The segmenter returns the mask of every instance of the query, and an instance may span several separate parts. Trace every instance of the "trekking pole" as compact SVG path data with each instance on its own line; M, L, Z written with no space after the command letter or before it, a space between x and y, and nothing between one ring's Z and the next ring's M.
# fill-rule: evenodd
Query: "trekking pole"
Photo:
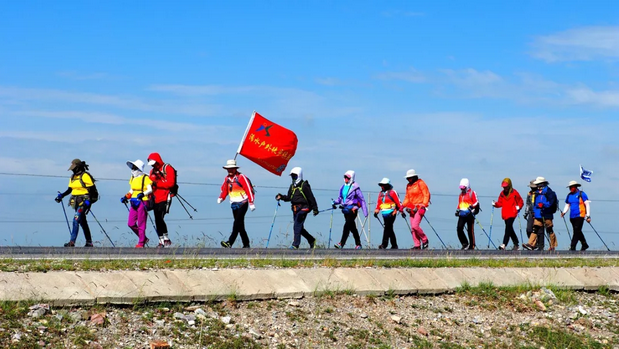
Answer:
M434 228L430 223L427 217L424 214L424 219L425 217L426 221L431 228L435 233L437 237L438 237L444 248L445 249L447 249L447 247L443 241L440 236Z
M568 235L570 239L570 243L572 239L572 236L569 230L564 214L562 217L565 224Z
M518 218L520 232L521 238L521 242L522 240L524 244L523 234L522 233L522 228L521 219L519 213L519 211L517 214Z
M383 223L378 216L379 215L375 215L375 217L379 222L384 229L384 224Z
M494 246L495 250L497 247L494 243L490 238L490 237L481 224L479 220L480 219L477 219L476 215L473 215L475 219L475 220L480 227L484 233L489 239L490 243Z
M329 235L327 248L330 248L331 242L332 232L333 218L334 212L334 208L331 212L330 223Z
M489 230L490 231L489 236L489 241L487 247L488 248L490 247L491 237L493 224L494 210L494 208L496 207L492 206L491 213L490 227Z
M408 220L405 216L403 216L411 234L412 236L412 228Z
M588 223L600 239L604 245L607 249L609 251L610 251L609 247L607 245L596 230L590 222L588 222Z
M184 202L180 199L180 195L178 200L181 205L186 212L188 214L189 218L193 220L193 217L192 216L187 209L183 203ZM177 195L178 197L178 194Z
M196 209L185 199L181 195L177 193L176 195L176 197L177 195L180 200L178 201L182 201L181 200L185 202L188 206L192 208L194 212L197 212L197 209Z
M64 213L64 214L67 225L67 227L69 231L69 233L71 233L71 229L69 224L68 219L66 212L66 210L64 206L64 201L63 203L62 198L60 202ZM61 193L59 192L58 192L59 194Z
M266 247L267 249L270 241L271 235L274 225L278 209L280 205L280 201L278 200L277 199L277 203L271 226L270 229L270 230L266 245Z
M103 232L106 236L112 245L114 248L115 246L115 245L103 227L100 223L99 221L94 214L91 208L89 211L93 217L100 227Z
M328 208L330 209L326 209L318 211L320 213L328 211L332 211L336 209L337 208Z

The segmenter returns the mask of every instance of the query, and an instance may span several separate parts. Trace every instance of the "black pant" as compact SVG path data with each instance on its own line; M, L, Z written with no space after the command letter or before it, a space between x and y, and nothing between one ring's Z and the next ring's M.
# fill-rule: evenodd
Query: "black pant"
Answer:
M535 218L533 213L530 213L527 219L527 224L526 229L527 237L528 239L533 231L534 221Z
M505 232L503 240L503 244L506 245L508 244L510 237L515 246L519 246L519 241L515 232L513 225L515 218L509 218L505 220Z
M234 220L233 225L232 232L228 240L229 245L233 245L238 235L240 234L244 249L250 247L250 243L248 235L245 229L244 218L247 212L248 208L248 203L246 202L238 206L233 206L232 209Z
M533 229L533 233L537 235L537 249L541 251L543 251L545 247L545 239L547 238L544 234L544 227L540 226L534 226ZM546 232L548 236L549 241L550 239L550 235L555 233L554 232L553 227L546 227Z
M467 245L469 249L474 249L476 246L475 242L474 227L474 223L475 217L471 214L464 216L459 216L457 226L457 231L458 237L463 247ZM464 228L465 224L467 225L468 235L468 240L464 232Z
M582 231L582 228L584 224L585 219L582 217L578 217L574 218L570 218L570 221L573 227L573 234L570 249L575 251L576 246L579 241L581 242L581 247L588 247L586 240Z
M167 226L164 220L164 216L166 215L167 211L167 203L165 200L164 202L156 203L153 209L153 213L155 220L156 228L156 232L159 237L161 237L168 234Z
M315 239L310 233L305 230L304 226L304 222L309 212L308 208L302 209L298 207L293 210L293 218L294 222L293 227L294 231L293 246L298 248L300 245L302 235L309 243L310 247L314 246Z
M388 245L388 241L391 241L391 249L398 249L397 241L393 226L396 218L396 215L383 215L384 225L384 230L382 240L382 245L386 249Z
M357 211L353 211L355 212L344 213L345 223L343 229L342 237L341 238L340 243L342 247L345 245L350 233L352 232L355 242L357 246L361 245L360 235L356 226L355 220L357 216Z

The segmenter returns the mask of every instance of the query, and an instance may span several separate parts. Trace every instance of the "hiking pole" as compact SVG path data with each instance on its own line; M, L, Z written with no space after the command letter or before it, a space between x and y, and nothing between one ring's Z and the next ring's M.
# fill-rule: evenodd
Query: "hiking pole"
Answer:
M66 212L66 210L64 206L64 201L63 203L62 198L60 202L64 213L64 214L67 225L69 232L70 233L71 233L71 229L69 224L68 219ZM58 192L59 194L61 193L59 192Z
M89 211L93 217L100 227L103 232L106 236L112 245L114 248L115 246L115 245L103 227L100 223L99 221L94 214L91 208Z
M328 208L330 209L326 209L318 211L320 213L328 211L332 211L336 209L337 208Z
M276 217L279 206L281 206L279 200L277 200L277 203L271 226L270 229L270 230L266 245L266 247L267 249L270 241L270 240Z
M607 249L609 252L610 250L609 248L599 234L590 222L588 222L588 223L600 239L604 245Z
M430 223L427 217L424 214L424 217L426 220L428 224L435 233L437 237L438 237L444 248L445 249L447 249L447 247L437 232L434 228Z
M193 217L192 216L187 209L183 203L183 202L180 198L180 197L177 193L177 196L179 196L179 199L178 200L181 205L186 212L188 214L189 218L193 220Z
M494 243L490 238L490 237L481 224L479 220L480 219L477 219L476 215L474 215L472 216L476 219L475 220L480 227L484 233L488 238L489 238L490 244L491 242L495 249L497 249L497 247Z
M522 240L524 244L523 234L522 233L522 228L521 219L519 213L519 212L517 213L519 224L520 233L521 237L521 242Z
M375 215L375 217L379 222L384 229L384 224L383 223L378 216L379 215Z
M333 218L334 212L334 208L331 212L330 223L329 235L327 248L330 248L331 242L332 232Z
M488 248L490 247L491 237L493 224L494 210L494 208L496 207L492 206L491 213L490 227L489 230L490 231L489 236L489 241L487 247Z
M572 237L569 230L566 220L564 215L562 215L562 217L564 221L568 235L570 239L570 243L572 239Z
M404 218L407 225L412 236L412 234L413 234L411 225L410 224L408 220L405 216L401 216Z
M195 211L193 212L197 212L197 209L196 209L185 199L181 195L177 193L176 196L178 196L179 199L183 201L190 207Z

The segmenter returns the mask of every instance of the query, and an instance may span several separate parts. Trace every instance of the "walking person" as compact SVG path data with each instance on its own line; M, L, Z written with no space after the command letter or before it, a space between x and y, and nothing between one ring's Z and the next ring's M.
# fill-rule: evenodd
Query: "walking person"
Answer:
M589 247L583 234L582 229L585 220L589 223L591 222L590 213L590 201L586 193L580 190L581 184L575 181L570 181L567 187L568 187L570 191L566 197L564 209L561 213L561 217L564 217L568 210L570 211L570 219L573 229L573 234L569 250L574 251L578 242L581 242L581 251L586 251Z
M379 212L382 215L384 223L383 235L381 245L378 246L379 249L386 249L390 241L391 245L391 249L398 249L397 239L394 230L394 223L398 213L401 211L401 204L397 193L391 184L389 178L384 178L377 184L381 187L381 191L378 196L377 203L373 216L378 217ZM405 218L404 213L402 214Z
M63 193L59 193L54 201L61 203L63 198L70 194L69 206L75 210L70 238L70 241L64 244L64 247L74 247L80 227L81 225L86 242L84 247L93 247L92 236L88 224L86 216L90 209L91 205L98 198L91 198L91 191L94 186L95 179L88 172L88 165L79 159L74 159L68 169L73 173L70 179L68 187Z
M148 165L152 167L149 176L152 182L154 201L153 213L155 220L156 230L159 240L158 248L162 248L171 246L172 242L169 238L168 231L164 218L169 211L172 199L175 194L177 184L176 171L170 164L164 163L159 153L154 152L147 157Z
M144 246L149 240L146 236L147 212L147 208L146 204L149 199L149 195L153 193L151 179L144 172L144 163L139 159L133 162L129 161L125 162L131 170L131 177L129 181L130 189L128 193L120 199L122 203L130 202L128 221L128 226L138 237L138 242L135 247L138 248L144 248Z
M362 192L359 186L355 181L355 171L349 170L344 175L344 183L341 187L338 198L331 204L334 210L339 204L345 219L342 236L339 242L334 245L335 248L340 249L344 247L348 238L350 233L352 233L355 243L355 249L360 249L362 248L360 236L356 224L355 220L358 214L359 209L361 208L365 217L368 215L368 208Z
M253 188L248 178L237 170L240 168L236 165L236 160L228 160L226 164L223 168L227 170L227 174L221 187L221 192L217 200L218 205L229 195L229 198L234 219L232 231L227 241L221 241L221 246L225 248L231 248L239 234L244 248L250 248L250 241L246 231L244 219L248 209L255 210Z
M289 188L287 195L279 193L275 196L276 200L282 200L286 202L291 202L291 206L293 213L294 239L290 249L299 249L302 235L307 240L311 249L315 248L315 238L305 230L304 225L305 220L309 212L312 211L315 217L319 213L316 201L308 181L303 179L303 171L301 167L294 167L290 173L292 183Z
M410 217L411 232L414 243L413 249L415 250L428 248L429 243L426 235L420 226L422 220L430 201L430 193L426 184L418 175L414 169L411 169L407 171L405 178L408 182L406 189L406 193L402 207L404 209L409 213Z
M537 189L537 185L533 183L536 180L531 180L528 186L530 189L527 195L525 205L525 209L524 218L526 221L526 230L527 238L531 238L530 237L533 231L533 226L535 218L533 209L535 200L535 196ZM531 246L535 246L538 242L534 241Z
M510 239L510 237L514 245L512 250L518 250L519 246L519 241L517 236L513 227L514 222L520 210L523 206L523 202L522 198L516 189L513 188L511 178L505 178L501 184L503 190L500 194L497 201L493 201L492 205L497 208L502 208L502 218L505 222L505 232L503 242L499 247L500 250L505 250Z
M473 251L476 247L474 228L475 216L479 211L480 206L475 192L470 187L470 182L468 178L462 178L459 187L460 191L458 205L454 216L458 217L457 230L458 237L462 246L462 250L468 249ZM464 232L465 225L467 226L468 234L468 239Z
M548 181L543 177L537 177L534 183L537 187L533 209L535 218L534 223L533 230L528 243L523 245L524 248L528 250L543 250L545 242L544 235L544 227L549 237L550 243L549 251L554 251L558 245L556 236L553 230L553 218L558 206L557 198L555 193L548 185ZM536 241L536 245L532 244ZM540 230L542 235L540 237Z

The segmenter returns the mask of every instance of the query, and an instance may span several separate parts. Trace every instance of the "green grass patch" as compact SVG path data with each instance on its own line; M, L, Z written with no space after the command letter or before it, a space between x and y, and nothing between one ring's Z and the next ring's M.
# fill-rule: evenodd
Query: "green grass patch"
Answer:
M448 257L439 259L409 259L405 258L396 260L366 259L288 259L268 258L252 259L248 258L228 259L204 258L178 256L168 259L152 259L132 260L120 259L98 260L26 260L0 259L0 271L9 272L82 271L137 270L178 269L223 268L245 267L260 268L267 268L278 267L282 268L347 267L404 268L453 268L476 267L503 268L507 267L520 268L545 267L550 268L581 267L619 267L619 259L600 258L596 259L581 259L575 258L553 259L453 259Z
M551 328L541 327L533 327L527 337L527 341L531 343L531 345L522 346L521 349L538 348L543 347L547 349L567 349L588 348L595 349L604 347L602 344L592 339L588 336L578 336L566 331Z

